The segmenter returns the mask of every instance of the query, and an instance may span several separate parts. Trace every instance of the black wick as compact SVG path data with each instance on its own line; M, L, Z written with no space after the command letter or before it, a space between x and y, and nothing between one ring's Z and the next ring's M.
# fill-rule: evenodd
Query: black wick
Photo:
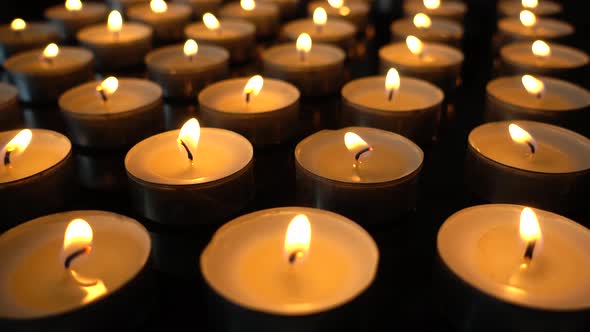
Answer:
M388 101L390 101L391 102L393 98L395 93L395 89L391 88L393 89L390 89L388 96Z
M296 250L289 255L288 260L290 264L294 264L298 258L302 257L303 255L303 251L299 250Z
M3 160L3 162L5 166L11 163L10 157L12 150L7 150L5 153Z
M534 250L536 245L536 240L533 240L528 242L524 253L524 259L527 261L531 261L533 257Z
M247 103L251 102L250 101L251 92L247 92L245 96L246 102Z
M97 90L103 101L104 102L106 102L108 98L107 99L106 93L105 93L103 88L100 85L97 89Z
M42 56L42 60L49 65L53 64L53 59L50 57Z
M536 150L536 148L534 144L529 141L526 142L530 149L532 154L535 154Z
M362 156L364 154L368 152L373 151L373 147L370 147L370 146L361 150L356 154L355 155L355 160L358 161Z
M64 265L66 269L69 269L72 262L77 257L90 252L91 250L91 246L86 246L74 252L68 256L65 260Z
M187 157L189 160L193 161L193 155L188 147L182 139L179 139L179 142L183 147L187 153Z
M306 53L305 51L301 51L299 52L300 56L300 60L301 62L305 62L306 60Z

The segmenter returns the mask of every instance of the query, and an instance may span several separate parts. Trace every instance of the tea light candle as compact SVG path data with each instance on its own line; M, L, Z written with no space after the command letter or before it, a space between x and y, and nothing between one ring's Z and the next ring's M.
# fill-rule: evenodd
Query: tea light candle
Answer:
M391 68L386 76L373 76L354 80L345 85L342 90L342 117L344 125L356 125L382 129L398 133L420 144L431 142L436 135L439 123L444 95L440 89L428 82L407 77L400 78L396 69Z
M117 148L130 146L158 132L161 128L162 104L162 89L156 84L146 80L130 78L117 79L113 77L109 77L102 82L91 82L81 85L69 90L60 97L59 105L65 120L69 135L74 144L85 147L104 148Z
M207 224L223 222L238 214L254 196L253 147L244 137L231 131L214 128L201 128L197 120L193 118L186 122L182 129L165 132L148 138L139 143L130 150L125 158L125 165L129 179L130 189L134 207L141 215L153 221L168 224L184 225Z
M443 18L460 22L462 22L465 14L467 10L467 6L462 1L446 0L412 0L404 2L403 7L404 11L407 16L413 16L421 12L426 14L432 17Z
M562 12L562 7L559 3L549 0L543 0L539 2L538 0L527 0L517 1L503 0L498 3L498 10L501 16L519 16L520 12L524 9L526 9L532 12L538 16L551 16L556 15Z
M585 123L589 116L587 113L590 108L590 91L568 82L541 76L537 77L529 75L520 76L501 77L489 82L486 88L486 121L525 119L551 123L582 131L587 130Z
M106 18L108 13L106 5L94 2L83 2L79 0L66 0L64 5L59 5L48 8L45 12L44 15L47 19L59 27L60 35L63 40L75 40L77 32L84 27L102 22Z
M363 1L337 0L330 0L326 1L313 1L308 4L308 15L312 16L317 7L322 7L326 10L327 14L330 19L342 19L348 21L354 25L359 32L364 32L367 25L370 8L369 4Z
M263 2L252 0L240 0L240 2L229 3L222 7L220 11L220 15L222 19L239 19L248 21L256 26L256 35L259 37L270 37L275 35L279 29L279 20L280 18L279 7L273 3Z
M284 207L259 211L239 217L223 226L215 233L211 241L202 253L200 259L200 269L206 283L212 291L215 301L210 304L218 307L223 321L228 326L239 326L247 330L286 330L293 327L308 331L318 330L319 325L328 330L336 329L335 322L357 326L362 325L360 314L364 301L377 272L379 253L376 244L369 234L358 225L345 217L327 211L300 207Z
M296 86L304 96L323 96L336 93L340 88L343 82L344 62L346 58L346 54L339 48L330 45L320 44L314 44L312 48L312 39L308 34L304 33L299 36L296 43L289 43L271 47L263 52L262 57L265 75L290 82Z
M190 6L185 4L175 2L168 4L163 0L151 0L150 4L141 4L129 8L128 12L128 16L130 20L141 22L153 27L155 38L160 42L173 42L181 40L184 35L184 28L189 22L191 17L192 11Z
M255 33L256 29L252 23L242 20L218 20L212 13L207 13L203 15L203 22L189 25L185 28L185 34L188 38L192 38L199 43L214 45L225 48L230 54L230 61L233 63L242 63L251 59L256 55L256 37Z
M41 129L25 129L0 132L0 195L2 199L0 205L4 216L0 228L4 230L18 223L43 214L54 211L63 206L70 196L75 186L72 177L71 143L65 136L53 131ZM34 204L27 204L27 202L34 202Z
M173 1L191 6L192 10L192 16L195 18L200 19L205 13L210 12L217 12L221 6L224 0L173 0Z
M154 295L149 290L152 280L148 265L151 243L147 230L135 220L109 212L97 211L70 211L50 215L31 220L8 231L0 236L0 257L3 262L0 272L0 288L3 295L0 301L0 324L11 330L16 329L42 330L50 326L58 330L96 328L132 328L135 323L146 316Z
M268 78L264 79L257 75L249 79L245 78L229 79L211 85L202 90L198 97L200 108L200 115L203 121L207 126L223 128L238 132L250 140L255 145L269 145L283 143L294 135L297 129L300 94L296 87L286 82Z
M115 70L140 65L143 63L143 58L152 47L153 29L145 24L139 23L127 23L123 24L122 16L119 12L114 11L109 14L107 25L94 25L80 30L77 35L77 39L81 45L92 50L95 56L97 66L104 70Z
M541 40L537 40L532 43L528 42L523 42L510 44L501 48L500 55L502 62L502 72L510 75L519 74L532 74L550 76L573 81L582 82L586 79L588 72L589 57L586 53L580 50L570 47L553 43L549 44Z
M19 90L20 100L36 104L54 103L63 92L72 87L92 79L94 74L93 65L93 54L86 49L75 47L59 47L53 43L42 49L33 50L14 55L5 61L4 66L12 80Z
M530 10L522 10L518 17L509 17L499 20L498 25L498 30L500 34L501 42L503 44L515 41L533 41L537 39L550 40L560 40L573 34L574 30L573 26L566 22L548 18L537 18Z
M504 121L484 124L474 129L470 134L468 140L467 162L465 168L466 182L473 193L488 202L497 203L509 202L530 205L559 212L577 211L587 205L584 198L589 194L590 172L590 140L570 130L547 124L529 121Z
M174 98L182 98L184 97L193 98L197 96L201 89L210 84L228 76L229 68L229 54L225 49L215 46L199 45L194 40L190 39L183 45L170 46L151 51L146 57L146 63L150 79L156 82L162 87L164 96Z
M14 86L4 83L0 82L0 130L11 129L17 126L21 121L21 117L19 105L18 100L18 90Z
M408 139L398 134L378 129L362 127L349 127L338 130L322 130L302 140L295 148L295 159L297 182L297 197L304 204L340 213L363 224L388 223L416 208L418 180L424 157L422 150Z
M36 22L26 22L20 18L16 18L8 25L4 25L0 26L0 65L2 65L7 58L13 55L24 51L41 47L53 42L58 42L59 38L58 31L52 24Z
M151 1L149 0L106 0L106 1L109 5L109 7L113 10L115 10L125 15L127 14L127 11L130 7L141 4L147 4Z
M279 10L281 19L286 20L294 18L297 14L298 4L299 6L299 0L259 0L260 3L271 3L277 5Z
M414 36L408 36L405 42L397 42L384 46L379 51L380 67L380 71L383 75L392 67L396 68L402 75L414 77L428 81L436 85L448 94L456 89L459 82L461 70L461 66L463 62L463 53L456 48L436 43L424 43Z
M470 330L515 330L528 332L546 330L585 331L588 322L590 286L588 282L590 273L585 264L590 258L590 232L584 227L560 215L519 205L493 204L470 207L451 215L438 231L437 242L438 266L436 271L441 293L442 307L451 322L457 327L469 325ZM527 249L534 242L532 251ZM531 252L531 257L527 258L527 252Z
M301 19L290 22L284 25L282 29L282 36L289 41L295 42L302 33L306 33L316 42L338 46L348 53L352 53L355 43L356 27L347 21L339 19L328 19L326 12L322 7L318 7L314 12L313 19Z
M431 42L436 42L444 44L449 44L455 47L461 47L461 43L463 36L463 30L462 26L454 21L441 18L431 18L424 13L419 13L411 18L404 18L393 22L390 28L392 39L394 41L404 41L408 36L412 35L424 41Z

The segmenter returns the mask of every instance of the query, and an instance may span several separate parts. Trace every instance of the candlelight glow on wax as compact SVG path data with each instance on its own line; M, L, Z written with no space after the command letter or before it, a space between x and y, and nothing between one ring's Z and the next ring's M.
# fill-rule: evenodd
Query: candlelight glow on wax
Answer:
M204 24L207 28L208 29L214 31L218 30L220 27L220 23L218 19L212 14L208 12L203 15L202 19Z
M528 27L532 27L535 25L537 20L535 14L528 10L523 10L522 12L521 10L519 17L521 22L523 26Z
M532 47L532 53L536 56L541 58L545 58L551 55L551 50L548 44L545 42L541 40L537 40L533 42Z
M177 140L178 146L181 153L186 154L188 159L193 162L196 155L197 150L200 137L200 125L196 118L191 118L183 125L179 133Z
M65 2L65 6L66 10L71 11L80 11L82 8L82 2L79 0L66 0Z
M162 13L166 12L168 7L167 6L166 2L163 0L151 0L150 2L150 6L151 10L155 13Z
M440 7L440 0L423 0L423 3L426 8L431 9L431 10L436 9Z
M423 51L423 46L424 48L422 41L418 38L412 35L411 35L406 38L406 44L411 53L415 55L421 56Z
M344 3L344 0L328 0L329 5L334 8L338 9L343 7Z
M121 15L118 11L114 10L112 11L111 11L108 17L107 24L108 30L115 33L121 31L123 23L123 20Z
M537 98L541 98L543 93L545 89L544 83L540 80L531 75L523 75L521 79L522 83L524 87L528 93L537 97Z
M290 263L300 262L308 255L311 241L311 225L307 216L303 214L298 214L290 222L287 228L284 243L284 253Z
M16 31L21 31L25 29L26 27L26 23L23 19L17 18L12 21L10 26L11 30Z
M386 76L385 82L385 86L386 94L388 98L389 101L392 101L395 93L399 88L400 86L400 77L398 71L394 68L390 68Z
M509 133L513 141L520 144L527 144L530 149L532 154L536 153L537 148L537 144L535 139L528 132L517 125L513 123L509 124Z
M305 33L301 33L297 39L296 44L296 48L300 56L301 61L305 61L307 57L307 55L310 51L312 47L312 40L309 34Z
M198 52L198 45L196 41L192 39L188 39L185 43L183 49L183 51L186 57L190 60L192 60L192 57L196 55Z
M7 166L24 152L28 146L32 138L32 131L28 129L23 129L13 138L4 146L1 152L1 157L3 161L3 165Z
M538 0L521 0L521 3L524 8L528 8L533 9L537 7L538 5Z
M419 13L414 16L413 20L413 24L418 28L430 28L432 24L432 23L431 19L425 14L423 13Z
M258 95L263 87L264 81L261 75L256 75L252 77L251 77L246 84L243 91L245 96L246 102L247 103L249 103L252 97Z
M327 21L327 14L324 8L322 7L318 7L314 10L313 15L313 21L317 28L322 27L326 25Z
M59 48L55 43L51 43L47 45L43 51L43 58L49 60L55 58L59 53Z
M240 3L240 5L242 9L247 11L251 11L255 9L256 5L254 0L241 0Z
M339 10L339 14L342 16L348 16L350 13L350 7L346 6L341 6Z

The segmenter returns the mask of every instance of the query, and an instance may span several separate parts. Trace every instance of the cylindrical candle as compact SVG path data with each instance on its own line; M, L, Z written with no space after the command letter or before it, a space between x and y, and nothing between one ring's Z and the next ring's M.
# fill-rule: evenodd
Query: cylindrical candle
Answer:
M173 2L168 4L161 0L152 0L151 4L141 4L130 7L127 14L130 20L141 22L146 24L152 27L154 31L154 38L160 42L173 42L181 40L184 35L184 28L190 21L192 10L190 6L185 4Z
M217 13L219 9L223 2L223 0L172 0L175 2L186 4L192 7L192 16L197 19L200 20L203 14L208 12L213 13Z
M349 127L338 130L322 130L302 140L295 149L295 159L297 179L297 196L301 203L343 214L365 225L390 222L416 208L418 181L424 158L422 150L408 139L398 134L378 129L362 127Z
M308 16L312 16L317 7L323 7L326 11L328 15L328 19L334 18L347 20L355 26L359 32L364 32L367 25L370 8L369 4L363 1L334 1L334 7L328 1L313 1L308 4Z
M1 154L0 173L0 208L3 212L3 217L0 229L4 230L18 223L56 210L64 206L71 196L75 185L74 183L70 141L63 135L53 131L41 129L13 130L0 133L0 150ZM28 135L30 142L26 139Z
M355 45L356 27L347 21L340 19L331 19L321 25L317 24L316 25L312 19L301 19L289 22L282 27L282 36L289 41L295 42L299 36L303 33L309 34L313 41L318 43L331 44L340 47L347 53L352 53Z
M590 92L580 86L564 81L541 76L534 78L542 83L541 91L531 90L529 93L523 84L521 76L499 77L489 82L486 88L487 94L485 120L490 121L520 119L547 122L562 126L584 133L588 132L586 123L590 118L588 112L590 108Z
M158 49L147 54L145 62L147 66L150 79L160 84L162 88L165 97L180 98L195 98L204 87L223 78L227 77L229 70L228 66L229 54L225 49L216 46L198 45L193 41L190 40L183 45L170 46Z
M77 32L84 27L102 22L106 19L108 12L105 4L93 2L80 2L67 0L64 5L57 5L49 8L45 11L44 16L59 27L61 38L64 40L75 40Z
M145 318L155 298L150 288L153 281L148 263L151 246L149 234L141 224L134 220L114 213L99 211L70 211L37 218L16 227L0 236L0 258L3 263L0 269L0 289L3 295L0 299L0 326L7 331L22 330L43 331L133 329Z
M26 102L38 104L54 103L63 92L72 87L92 79L94 74L93 54L86 49L75 47L59 47L53 43L44 49L36 49L15 55L6 60L4 65L14 83L18 87L20 99Z
M462 22L467 9L466 5L463 1L447 0L410 0L404 2L403 7L404 11L407 16L413 16L421 12L433 17L437 17L449 19Z
M504 121L485 124L474 129L469 135L465 171L466 182L470 190L478 197L493 203L512 203L525 204L562 213L577 212L587 206L585 198L590 192L590 140L581 135L563 128L543 123L528 121Z
M537 39L550 40L558 40L566 38L574 33L574 27L568 23L563 21L547 18L535 18L532 26L525 26L522 22L519 17L508 17L498 21L498 31L500 34L500 45L516 41L533 41Z
M0 82L0 130L12 129L18 126L21 122L21 117L19 105L18 100L18 90L14 86L4 83Z
M155 222L173 225L201 225L224 222L238 214L254 196L253 147L243 136L227 130L214 128L200 128L196 120L192 119L180 130L169 131L150 137L134 146L128 153L125 159L125 165L129 179L130 189L134 208L143 216ZM188 128L191 120L197 123L195 128Z
M223 20L219 21L213 16L204 16L204 22L188 25L185 29L186 36L195 40L199 43L209 44L219 46L228 50L230 54L230 59L232 63L241 63L252 59L256 54L256 28L252 23L242 20Z
M20 52L45 46L50 43L59 41L59 33L55 26L51 24L38 22L26 22L21 19L15 19L8 25L4 25L0 26L0 66L9 57Z
M271 3L277 5L279 9L280 15L283 20L293 19L297 14L298 7L300 0L259 0L260 3Z
M248 78L240 78L225 80L209 86L202 90L198 97L201 118L204 124L208 126L228 129L239 133L246 137L255 145L269 145L282 143L293 137L298 129L299 109L299 102L300 94L296 87L286 82L273 79L264 79L264 83L259 87L252 87L250 83L255 81L254 77L249 80Z
M200 269L206 283L212 292L213 300L211 305L219 309L221 328L228 331L234 325L245 331L276 331L295 330L299 331L340 330L355 331L357 326L364 326L362 315L367 305L367 295L377 271L379 255L378 248L369 234L353 221L339 215L326 211L301 207L284 207L255 212L240 217L224 225L216 232L200 258Z
M524 210L525 206L500 204L473 206L460 211L449 217L438 231L437 242L438 265L436 271L436 280L441 308L448 318L459 331L521 331L526 332L559 330L577 332L586 331L589 323L590 301L590 273L586 263L590 258L590 233L588 229L564 217L538 209ZM522 237L534 235L538 236L531 259L523 258L530 242ZM528 235L531 229L537 231ZM523 233L523 218L525 224Z
M444 94L439 88L425 81L407 77L397 78L397 82L388 82L392 86L387 86L386 76L373 76L354 80L345 85L342 90L342 121L344 125L352 125L379 128L400 134L420 144L431 142L436 135L440 119Z
M162 113L162 89L156 84L146 80L130 78L119 79L114 93L109 85L114 78L112 77L102 82L90 82L71 89L62 95L59 100L59 105L65 120L70 138L74 144L85 147L104 148L118 148L130 146L158 132L162 127L161 121ZM101 88L102 94L96 90Z
M562 12L562 5L556 2L550 0L532 1L533 2L537 2L531 7L523 7L522 1L507 0L503 0L498 2L498 11L500 15L505 16L518 16L522 10L526 9L532 12L538 16L551 16L556 15Z
M394 41L405 41L406 38L411 35L415 36L424 41L431 42L436 42L444 44L448 44L460 48L463 35L463 27L457 22L451 20L440 18L430 18L416 15L419 17L404 18L394 21L390 28L392 39Z
M116 10L125 15L127 14L127 11L130 7L141 4L146 4L150 2L150 0L106 0L106 1L109 5L109 6L112 10Z
M279 25L280 15L278 6L273 3L263 2L256 2L253 0L242 0L239 2L235 2L229 3L222 7L219 13L222 19L236 19L245 20L255 25L256 29L256 35L259 37L270 37L276 35L279 29Z

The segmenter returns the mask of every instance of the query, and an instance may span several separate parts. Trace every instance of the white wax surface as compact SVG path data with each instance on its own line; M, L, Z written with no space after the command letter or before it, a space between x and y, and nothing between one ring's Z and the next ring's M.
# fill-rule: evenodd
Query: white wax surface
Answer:
M107 25L105 24L94 25L80 30L77 35L78 40L89 44L109 46L115 46L119 44L132 43L141 40L151 38L152 32L152 28L144 24L140 23L124 22L121 30L117 35L107 29Z
M559 127L543 123L528 121L503 121L484 124L472 130L468 138L469 145L484 156L498 163L519 169L542 173L565 173L587 171L590 167L590 140L572 131ZM513 142L508 131L508 125L513 122L531 134L538 144L535 154L531 156L529 147L525 144Z
M133 6L128 9L127 14L131 19L139 20L153 24L159 22L178 20L181 20L190 16L192 11L191 7L187 5L179 3L167 2L167 11L160 13L156 13L151 10L150 4L141 4Z
M568 46L550 43L551 55L544 58L540 58L534 55L531 50L532 44L531 42L520 42L507 45L501 49L500 53L503 60L513 64L528 67L550 68L563 69L573 68L585 66L589 63L589 57L585 52Z
M200 72L207 69L221 64L228 61L229 57L229 53L224 49L219 47L206 45L199 45L197 54L190 59L184 54L183 50L184 44L160 48L149 53L146 57L146 65L156 68L161 71L177 74Z
M246 19L254 17L267 16L278 16L279 12L277 5L270 3L256 2L256 6L253 10L249 11L242 9L239 1L226 4L220 11L220 15L225 18L235 18Z
M21 180L37 174L47 170L54 166L66 158L71 150L71 144L67 137L59 133L53 131L42 129L31 129L33 135L30 143L26 150L16 158L14 158L8 167L0 163L0 184ZM0 150L21 131L20 129L0 132Z
M18 95L18 91L15 87L11 85L6 83L0 82L0 107L5 104L8 103L13 102Z
M93 54L86 49L78 47L61 46L59 49L59 54L49 62L41 60L43 49L36 49L20 53L9 58L5 61L4 66L8 71L13 72L29 74L48 75L55 73L63 73L76 70L89 64L93 58Z
M17 226L0 236L0 259L2 263L0 270L0 316L18 319L28 319L49 316L75 309L115 291L120 288L137 275L146 263L151 249L150 238L144 227L134 220L114 213L99 211L72 211L42 217ZM79 274L87 278L100 279L108 292L91 299L92 288L85 289L75 282L65 269L61 254L65 230L69 222L76 218L82 218L89 223L93 231L92 251L84 257L74 261L72 265Z
M205 280L216 292L226 299L248 309L276 314L294 316L312 314L329 310L349 302L369 287L375 277L379 255L378 249L374 241L368 233L352 221L334 213L317 209L298 207L285 207L256 212L240 217L221 227L201 255L200 266ZM309 254L304 261L291 266L282 252L286 229L290 221L299 213L304 213L309 219L311 226L311 238Z
M49 8L45 11L45 16L49 18L62 20L64 21L89 20L104 16L105 18L107 15L107 8L105 4L100 3L84 1L81 9L77 11L70 11L65 8L64 4L57 5Z
M562 37L574 33L574 30L573 26L566 22L553 19L537 17L537 24L533 27L525 27L520 21L519 17L511 17L502 19L498 23L498 30L505 33L518 36L522 38L533 39L549 39Z
M425 7L422 0L417 0L413 1L406 1L404 4L404 11L408 14L413 15L420 12L424 13L431 17L436 16L457 16L461 15L465 13L467 9L466 5L462 1L442 0L439 7L435 9L429 9Z
M220 40L225 40L238 39L255 33L255 27L252 23L243 20L229 19L219 20L220 24L220 30L210 30L201 22L196 23L189 25L185 28L185 33L187 37L202 40L207 40L213 42Z
M199 104L220 112L248 114L270 112L279 110L295 103L299 99L300 95L299 91L292 85L286 82L274 79L264 78L264 84L262 89L258 95L251 97L250 103L246 103L243 90L249 78L238 78L221 81L211 85L202 90L198 96Z
M398 134L378 129L362 127L350 127L337 130L322 130L302 140L295 149L295 158L303 168L321 177L336 181L352 183L377 183L393 181L405 177L418 169L423 161L423 151L416 145L408 139ZM344 143L344 136L346 132L354 132L375 149L369 157L363 159L362 163L357 172L353 166L355 162L354 153L348 150Z
M541 99L528 93L522 84L521 76L512 76L510 77L502 77L489 82L486 89L488 94L501 101L517 106L546 111L566 111L583 108L590 106L590 92L581 87L566 81L556 79L542 76L536 76L536 78L541 80L545 86L545 91Z
M554 2L550 0L540 0L536 8L525 8L538 16L547 16L559 13L562 9L562 6L558 3ZM519 16L520 12L524 9L520 1L499 1L498 8L500 13L506 16Z
M417 28L413 23L413 18L405 18L393 22L391 26L391 31L396 34L403 36L413 35L423 40L435 40L448 39L452 38L457 39L461 38L463 34L463 29L461 25L451 20L436 18L438 19L431 19L432 25L428 28Z
M339 19L329 19L326 24L319 31L317 28L312 19L300 19L298 20L292 21L283 26L283 33L289 40L296 41L301 33L308 33L312 39L312 43L319 42L323 42L327 43L340 41L344 39L353 38L356 32L356 27L349 22Z
M119 85L117 90L112 94L105 103L96 91L96 87L102 83L99 81L89 82L66 91L59 99L58 103L62 111L92 115L104 115L134 111L156 102L162 98L162 89L156 84L147 80L131 78L119 78Z
M311 16L317 7L323 7L326 11L329 17L339 17L344 18L352 16L366 16L370 9L368 4L364 2L360 1L346 1L346 6L350 9L350 13L345 16L340 14L340 9L335 8L329 5L328 1L317 1L309 3L308 8L308 12Z
M147 182L160 184L179 185L187 185L211 182L227 177L243 169L253 159L253 148L249 141L240 135L228 130L213 128L201 128L201 134L197 150L194 154L194 161L192 165L183 149L179 149L177 141L180 130L173 130L150 137L139 143L130 150L125 159L125 165L128 172L135 177Z
M455 48L436 43L432 43L424 42L423 56L421 58L417 55L412 54L404 41L386 45L379 50L379 56L389 62L396 63L406 67L425 68L431 68L451 66L459 64L463 61L463 53Z
M388 101L388 94L385 89L385 76L372 76L354 80L346 84L342 90L342 95L348 102L371 109L382 111L419 111L436 105L441 103L444 97L443 92L435 86L425 81L407 77L401 77L401 83L400 87L395 93L392 101Z
M51 41L49 40L57 41L58 33L56 27L48 23L32 22L27 22L27 28L17 33L12 31L9 24L0 26L0 41L4 43L15 44L24 43L22 44L35 43L39 43L45 41Z
M288 43L271 47L263 52L262 59L266 62L274 65L297 69L302 71L315 69L333 65L344 62L346 55L340 48L325 44L313 44L309 53L307 53L304 61L301 60L299 52L297 51L295 43Z
M548 212L535 209L542 233L542 244L535 249L534 257L529 269L519 270L525 247L519 235L519 227L520 213L525 206L498 204L490 204L471 207L460 211L449 217L439 230L437 242L438 251L441 257L451 270L467 283L485 293L504 301L523 306L548 310L587 310L590 305L590 232L584 227L564 217Z

